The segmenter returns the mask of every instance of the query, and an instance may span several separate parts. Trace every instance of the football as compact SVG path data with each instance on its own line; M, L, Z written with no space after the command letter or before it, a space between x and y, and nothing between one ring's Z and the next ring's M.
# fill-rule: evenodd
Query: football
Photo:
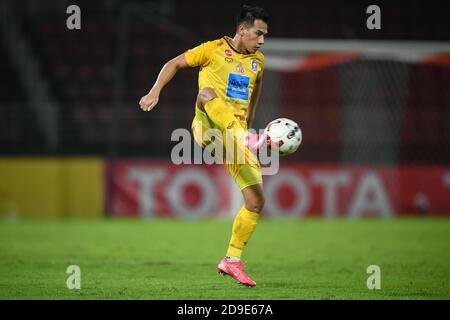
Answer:
M272 149L277 149L281 156L286 156L290 155L296 151L299 147L302 141L302 132L298 124L292 120L287 118L279 118L272 121L267 125L265 129L268 134L269 140L270 145Z

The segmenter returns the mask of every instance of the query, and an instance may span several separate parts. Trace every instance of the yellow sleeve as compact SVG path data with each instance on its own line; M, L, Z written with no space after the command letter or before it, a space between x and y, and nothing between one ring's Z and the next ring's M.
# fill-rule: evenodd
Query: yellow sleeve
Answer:
M216 41L208 41L196 47L185 52L185 58L187 62L190 67L205 66L210 62L214 49L216 46Z

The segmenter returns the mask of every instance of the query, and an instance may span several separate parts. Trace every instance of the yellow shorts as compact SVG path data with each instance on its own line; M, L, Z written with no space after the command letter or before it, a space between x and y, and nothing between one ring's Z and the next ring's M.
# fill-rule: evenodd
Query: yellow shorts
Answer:
M241 190L249 186L257 184L263 184L262 175L259 162L254 154L247 148L242 152L243 160L245 161L226 161L225 156L227 153L225 140L224 131L219 129L209 118L206 113L200 110L196 106L195 111L195 116L192 125L192 132L196 143L204 148L212 142L208 139L205 139L205 133L210 129L216 129L221 131L222 135L220 142L223 147L223 161L235 182ZM246 125L247 124L242 123L245 129Z

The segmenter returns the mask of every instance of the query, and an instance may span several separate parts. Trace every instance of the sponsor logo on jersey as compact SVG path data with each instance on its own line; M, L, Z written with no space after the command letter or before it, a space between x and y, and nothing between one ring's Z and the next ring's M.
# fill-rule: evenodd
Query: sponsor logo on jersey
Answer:
M238 64L236 67L236 71L242 73L246 72L245 71L242 65L243 64Z
M224 101L228 103L236 104L238 105L247 106L248 102L242 101L241 101L237 99L226 98Z
M250 79L248 76L244 76L239 74L230 73L229 75L226 96L231 98L235 98L243 100L248 100L249 92L249 85Z
M258 61L255 59L253 59L251 63L251 70L256 73L258 70Z
M225 55L229 57L233 56L232 55L232 51L228 49L225 50Z
M225 57L225 61L229 63L233 62L233 58Z

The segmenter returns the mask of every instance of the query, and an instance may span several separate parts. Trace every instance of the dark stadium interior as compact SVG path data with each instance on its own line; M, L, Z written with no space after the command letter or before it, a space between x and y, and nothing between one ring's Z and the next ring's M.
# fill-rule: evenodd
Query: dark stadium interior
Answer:
M61 14L69 3L65 1L37 4L26 9L14 2L9 3L14 19L29 42L41 66L41 72L57 102L59 139L56 146L48 147L45 137L21 85L5 51L1 48L1 118L0 152L4 155L96 155L112 157L154 158L167 159L170 155L170 134L176 128L191 128L197 86L195 70L182 71L183 75L175 78L162 94L160 102L155 112L145 113L139 109L138 101L149 89L163 64L176 55L204 41L233 34L235 16L239 6L225 2L214 2L201 0L192 5L190 1L77 1L82 10L82 30L69 31L65 26L66 14ZM269 33L273 38L352 39L450 40L450 30L443 10L434 10L435 6L425 6L417 2L389 2L383 12L383 29L374 32L367 29L361 19L364 3L330 1L319 4L314 1L285 2L281 5L272 1L260 1L270 14ZM431 65L410 65L406 62L395 62L396 66L408 65L406 92L400 113L394 115L400 119L400 138L399 153L394 160L356 158L348 162L399 163L446 163L450 161L449 135L445 131L450 119L450 68ZM299 119L306 137L302 153L291 157L285 161L336 162L342 158L340 107L344 98L339 88L340 67L326 67L318 72L281 73L281 112L284 116ZM384 89L374 86L370 91L379 108L392 108ZM348 146L349 150L371 146L375 151L382 153L387 141L382 141L377 145L375 132L374 140ZM358 66L356 62L348 62L352 68L370 68L370 61Z

